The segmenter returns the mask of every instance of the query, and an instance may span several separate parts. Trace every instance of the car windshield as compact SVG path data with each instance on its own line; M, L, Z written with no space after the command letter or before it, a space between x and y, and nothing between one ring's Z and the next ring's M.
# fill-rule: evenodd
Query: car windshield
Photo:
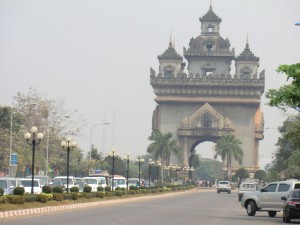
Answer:
M61 186L61 181L57 180L52 180L53 185L56 186Z
M133 184L139 183L138 182L138 180L128 180L128 183Z
M21 180L21 185L23 185L25 187L31 187L31 185L32 181L30 180ZM39 185L38 181L34 181L34 187L39 187Z
M116 179L117 184L120 185L125 184L125 180L123 179Z
M12 185L15 187L16 187L16 180L14 179L12 180L10 180Z
M57 178L62 181L63 184L67 184L67 178ZM73 180L69 178L69 186L71 184L72 185L73 184Z
M47 181L48 181L47 177L38 177L36 176L37 179L41 179L40 180L41 185L44 185L42 186L47 185Z
M0 180L0 187L4 189L8 188L7 187L7 182L4 180Z
M102 184L106 184L105 178L103 179L99 179L99 183Z
M97 184L97 179L85 179L86 183L89 184Z
M247 189L247 188L251 189L255 188L255 185L253 184L243 184L242 187Z

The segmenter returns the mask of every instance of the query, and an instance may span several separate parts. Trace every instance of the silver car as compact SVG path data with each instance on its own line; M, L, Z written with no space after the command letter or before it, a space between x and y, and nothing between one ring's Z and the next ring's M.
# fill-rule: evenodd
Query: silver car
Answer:
M13 194L13 191L14 187L9 178L7 177L0 177L0 186L4 191L4 193L2 194L6 195Z

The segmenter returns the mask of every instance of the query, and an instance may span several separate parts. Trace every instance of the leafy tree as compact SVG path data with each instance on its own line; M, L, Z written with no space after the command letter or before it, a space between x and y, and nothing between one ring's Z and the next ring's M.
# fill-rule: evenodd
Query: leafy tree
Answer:
M277 72L285 73L287 76L287 80L291 79L291 83L286 85L284 85L277 90L275 89L271 89L266 93L266 97L270 100L268 104L271 106L279 107L279 108L283 109L287 107L291 107L296 109L300 107L300 63L296 63L298 64L286 65L280 65L277 70Z
M223 179L223 173L222 171L223 167L222 163L216 160L208 159L202 159L204 158L200 159L200 165L195 170L195 177L197 177L201 180L213 180L211 181Z
M262 170L259 170L255 172L254 177L254 178L259 180L259 182L263 181L267 179L267 175L266 171Z
M44 133L44 138L38 146L37 146L35 154L35 171L48 169L48 173L54 169L60 174L66 174L66 152L61 149L60 143L65 137L70 135L74 136L79 135L79 132L85 124L85 120L77 116L77 111L68 110L66 109L62 100L54 100L46 98L34 88L30 88L26 94L18 93L14 97L13 108L8 110L7 107L0 107L0 139L1 143L4 143L6 150L8 148L10 139L8 135L10 126L10 113L13 109L13 141L12 152L16 152L18 155L18 172L20 176L25 176L28 167L31 171L32 155L32 148L28 145L26 143L23 136L25 131L30 131L31 126L35 126L38 128L38 132ZM78 165L78 157L82 151L78 146L72 152L70 156L70 171L73 171L73 165ZM49 163L50 167L46 168L47 149L48 149ZM55 176L54 172L50 174ZM76 155L76 157L71 156Z
M250 175L248 171L244 168L240 168L236 171L235 176L240 179L238 180L241 182L243 179L251 177L250 176Z
M230 181L231 179L231 171L232 159L233 159L237 160L241 165L243 157L243 152L241 146L242 142L234 136L232 135L226 135L221 137L219 141L216 143L215 148L216 153L214 157L216 159L219 155L223 161L226 160L227 164L227 177Z

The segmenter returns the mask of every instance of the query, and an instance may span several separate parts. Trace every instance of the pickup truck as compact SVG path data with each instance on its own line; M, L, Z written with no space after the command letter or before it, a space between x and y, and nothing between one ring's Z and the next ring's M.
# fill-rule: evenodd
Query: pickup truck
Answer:
M288 180L286 181L278 181L270 183L264 187L259 191L249 192L244 194L241 200L241 206L246 209L248 216L255 216L257 211L267 211L270 217L275 217L277 213L283 210L283 205L284 203L281 197L287 197L291 190L296 189L300 189L300 181L296 180Z
M247 182L242 182L239 187L238 192L238 201L242 201L241 200L244 194L246 194L246 193L255 191L259 190L258 185L258 183L256 182L249 182L245 181Z
M217 193L224 192L228 192L226 193L231 194L231 185L229 181L219 181L217 184Z

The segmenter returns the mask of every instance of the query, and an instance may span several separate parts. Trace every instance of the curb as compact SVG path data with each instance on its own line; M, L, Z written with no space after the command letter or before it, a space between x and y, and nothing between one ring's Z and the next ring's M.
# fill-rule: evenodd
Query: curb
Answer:
M144 196L134 197L123 199L106 200L102 201L87 203L81 203L68 205L54 206L45 207L28 209L18 210L14 210L10 211L0 212L0 218L6 218L10 217L23 216L37 214L51 212L61 211L66 210L83 208L90 207L101 206L114 204L127 202L132 201L142 200L154 198L158 198L171 196L177 194L186 193L191 191L187 191L185 192L181 192L169 193L160 195ZM192 190L193 192L196 190Z

